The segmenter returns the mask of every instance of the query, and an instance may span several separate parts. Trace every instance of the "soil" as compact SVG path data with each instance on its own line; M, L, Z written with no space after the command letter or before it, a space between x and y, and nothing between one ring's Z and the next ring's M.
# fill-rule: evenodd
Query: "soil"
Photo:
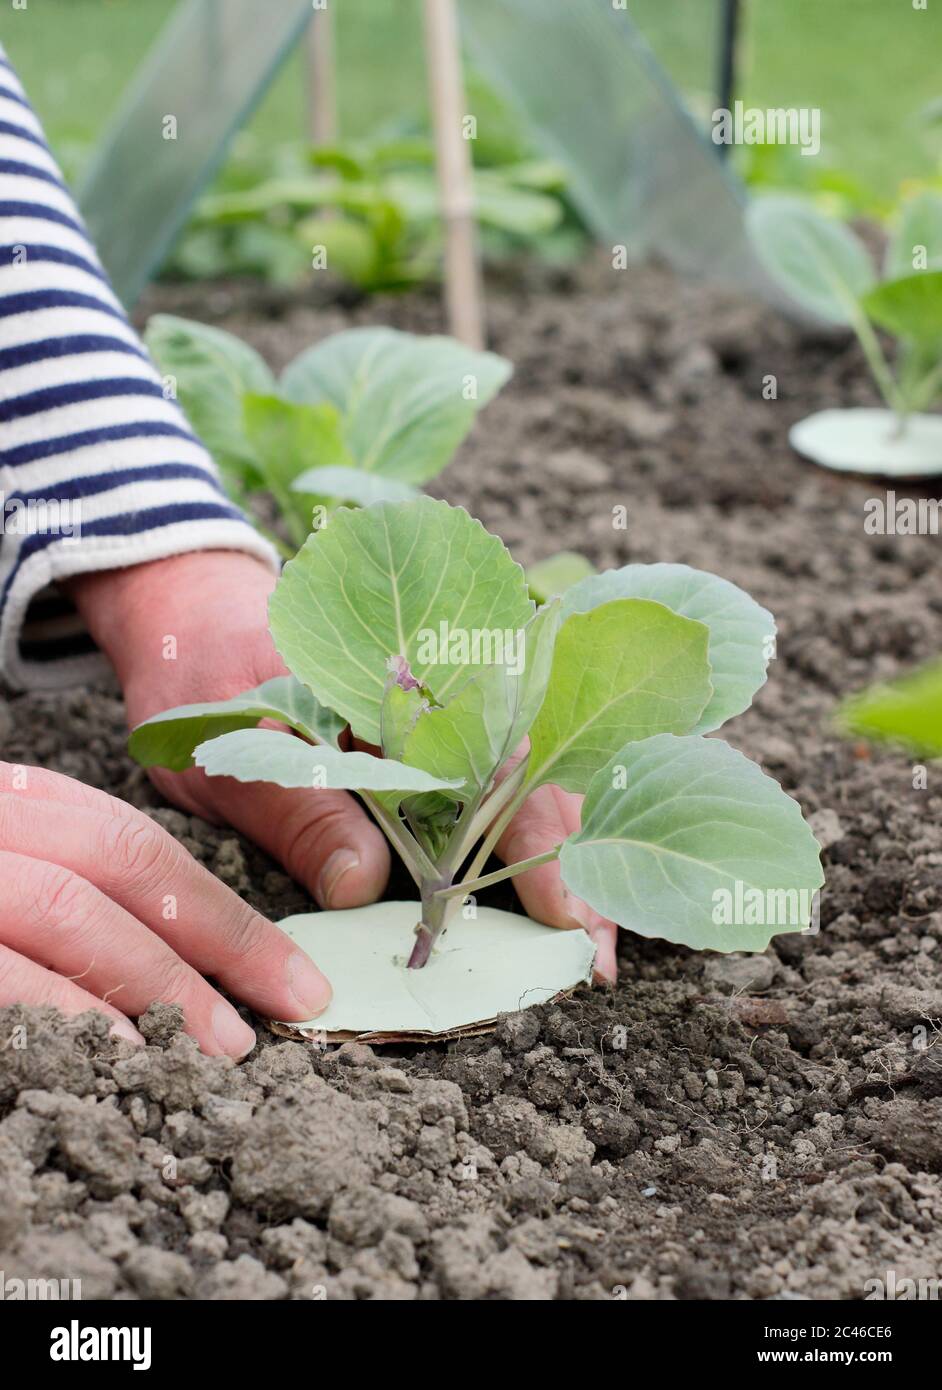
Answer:
M905 755L844 742L830 724L837 697L942 649L937 537L867 536L863 503L883 491L875 482L820 472L788 451L786 427L811 409L875 401L857 350L847 343L808 335L767 310L648 269L615 274L602 262L576 275L544 272L491 288L492 344L516 363L516 374L435 490L472 510L527 563L563 547L581 549L600 565L682 560L733 579L776 613L781 633L769 684L726 734L797 796L822 839L827 873L819 935L781 936L761 958L707 956L621 934L619 985L503 1019L493 1035L424 1047L323 1049L274 1037L258 1024L259 1046L241 1066L201 1056L165 1005L146 1015L147 1050L110 1040L98 1015L66 1022L48 1011L0 1010L0 1266L7 1276L70 1273L89 1298L714 1299L863 1298L867 1280L942 1275L942 789L934 766L924 787ZM302 893L253 846L166 806L124 753L121 703L112 691L14 698L4 715L4 756L55 768L143 805L216 873L275 919L305 906ZM203 317L246 335L278 368L308 343L349 323L384 322L425 331L441 327L433 294L356 305L223 286L161 288L146 305ZM617 506L627 507L627 529L612 526Z

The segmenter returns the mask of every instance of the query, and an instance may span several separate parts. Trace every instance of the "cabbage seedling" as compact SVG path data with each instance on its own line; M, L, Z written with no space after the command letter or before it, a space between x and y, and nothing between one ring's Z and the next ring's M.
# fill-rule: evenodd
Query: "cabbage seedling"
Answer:
M289 143L229 166L221 186L200 201L170 263L179 273L199 277L250 274L290 286L310 274L313 252L327 270L364 292L402 290L437 277L441 253L441 213L431 140L419 137L318 148L308 151ZM484 252L498 254L523 249L551 254L573 243L577 229L559 226L564 217L564 171L554 161L528 158L517 141L499 143L499 125L488 116L488 136L476 142L475 157L483 153L489 166L473 170L474 216L482 234Z
M894 743L903 746L918 757L942 758L942 661L937 660L932 663L889 682L877 684L845 700L839 709L839 721L844 733L866 737L873 741Z
M817 846L796 802L746 757L708 734L747 707L765 677L775 625L770 614L730 582L679 564L633 565L587 577L541 608L530 599L524 573L501 543L464 510L424 498L359 510L339 509L286 566L269 605L273 639L291 673L231 700L165 711L134 730L129 747L141 763L181 770L194 762L210 774L293 787L342 788L358 792L416 882L417 902L368 909L371 932L351 931L363 913L325 913L291 921L335 983L335 1000L320 1026L353 1030L443 1031L494 1016L496 994L511 1008L542 1001L587 975L593 952L585 934L553 932L514 915L464 906L494 884L557 858L566 887L598 912L638 934L716 951L763 950L774 932L805 929L822 876ZM581 828L562 843L520 862L490 869L487 862L504 828L533 790L548 783L585 795ZM383 756L341 746L345 730ZM277 720L294 732L255 728L262 719Z
M942 196L927 190L903 204L887 248L883 278L879 280L867 249L849 227L819 213L811 204L790 196L773 195L757 199L749 209L749 225L757 252L769 271L812 316L829 323L850 327L856 335L887 409L834 409L818 412L794 426L789 437L796 450L822 465L836 469L907 476L942 473L942 416L926 413L942 394ZM876 328L890 334L897 342L895 372L884 355Z
M476 415L506 382L512 371L509 361L492 353L474 351L447 337L415 335L387 328L359 328L335 334L298 355L277 381L260 355L234 335L200 323L158 314L148 324L146 343L194 427L215 458L230 496L244 505L254 491L265 489L274 497L292 545L271 537L286 556L290 556L337 501L363 506L380 501L401 501L417 496L419 487L437 475L448 463L473 424Z

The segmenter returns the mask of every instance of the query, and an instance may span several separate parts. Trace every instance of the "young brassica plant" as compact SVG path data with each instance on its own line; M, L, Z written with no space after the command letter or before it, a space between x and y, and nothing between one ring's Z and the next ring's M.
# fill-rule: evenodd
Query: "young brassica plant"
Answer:
M359 328L335 334L298 355L277 380L261 356L235 336L213 327L163 314L151 318L145 338L166 382L216 461L230 496L245 505L255 491L266 490L273 496L293 545L276 540L283 553L290 556L337 501L355 505L407 500L446 466L481 410L511 375L511 364L495 353L474 351L445 336L419 336L387 328Z
M804 930L822 877L817 845L796 803L754 763L719 739L703 737L746 708L765 677L775 623L747 594L721 578L675 564L636 564L588 577L538 609L521 570L500 541L462 509L425 498L359 510L339 509L286 567L269 604L272 637L291 673L228 701L165 711L134 730L129 747L140 763L181 770L194 762L212 776L357 791L412 875L419 900L408 910L415 932L405 974L423 971L464 903L491 885L558 857L565 887L601 914L642 935L716 951L763 950L774 932ZM490 871L488 860L505 827L533 791L547 783L585 795L581 829L542 854ZM547 956L514 952L526 919L496 913L507 920L487 939L490 969L520 971L508 984L513 1001L537 1002L548 995L528 992L553 980ZM468 962L459 980L468 1021L489 1016L474 995L476 979ZM330 950L352 950L353 936L335 925ZM340 741L346 730L379 753L345 750ZM374 1027L376 1000L363 999L363 1026ZM263 719L278 720L294 733L253 727ZM528 738L528 750L518 763L511 760ZM463 940L483 929L471 922ZM356 971L348 988L363 988Z
M221 187L201 200L170 264L175 270L191 276L253 273L275 283L296 284L310 273L312 260L364 292L402 290L437 277L442 247L440 196L435 175L433 142L425 137L323 147L308 151L288 144L229 170ZM558 230L564 215L564 172L551 160L526 158L522 151L491 149L500 159L491 167L473 170L474 213L487 250L560 251L573 242L575 229Z
M937 660L892 681L878 684L845 700L840 707L838 718L843 732L879 742L888 742L902 746L916 756L933 759L942 757L942 660Z
M867 248L849 227L818 212L812 204L791 196L771 195L755 199L747 216L756 251L770 273L809 314L828 323L849 327L855 333L887 409L835 409L818 412L792 427L791 442L798 451L826 467L907 476L942 472L942 417L926 413L942 394L942 195L926 190L902 204L884 257L883 276L879 277ZM896 339L895 370L887 360L876 329Z

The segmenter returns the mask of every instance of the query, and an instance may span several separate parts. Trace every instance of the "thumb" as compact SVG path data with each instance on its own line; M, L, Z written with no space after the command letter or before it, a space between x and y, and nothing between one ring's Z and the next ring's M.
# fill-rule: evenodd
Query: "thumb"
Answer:
M390 869L390 855L385 837L353 797L346 792L328 789L288 790L263 781L247 785L229 777L208 777L194 770L183 774L163 774L158 781L165 793L179 802L181 788L170 784L198 778L200 785L187 788L201 807L201 814L219 818L244 834L282 864L292 878L305 886L322 908L347 908L375 902L386 887Z
M595 969L596 979L612 982L617 978L616 949L617 927L570 892L562 881L559 863L555 860L520 874L514 881L521 902L530 916L549 925L564 928L582 927L597 946ZM508 864L533 857L559 844L580 826L582 798L553 786L543 786L531 795L504 832L496 847L499 857Z

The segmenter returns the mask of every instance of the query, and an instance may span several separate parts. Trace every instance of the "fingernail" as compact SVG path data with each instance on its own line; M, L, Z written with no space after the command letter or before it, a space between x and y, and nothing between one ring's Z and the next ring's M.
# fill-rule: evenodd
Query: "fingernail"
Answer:
M323 908L330 907L338 885L344 876L359 865L360 861L358 854L350 848L341 848L332 852L323 866L316 885L316 897Z
M113 1036L122 1038L137 1045L143 1045L145 1040L138 1030L126 1018L122 1017L112 1021L110 1031Z
M332 990L328 981L304 952L296 951L286 961L286 974L290 990L297 1001L303 1019L313 1018L325 1010L332 997Z
M213 1032L222 1051L238 1060L245 1056L256 1044L256 1036L254 1032L227 1003L221 1002L214 1007L212 1017Z

